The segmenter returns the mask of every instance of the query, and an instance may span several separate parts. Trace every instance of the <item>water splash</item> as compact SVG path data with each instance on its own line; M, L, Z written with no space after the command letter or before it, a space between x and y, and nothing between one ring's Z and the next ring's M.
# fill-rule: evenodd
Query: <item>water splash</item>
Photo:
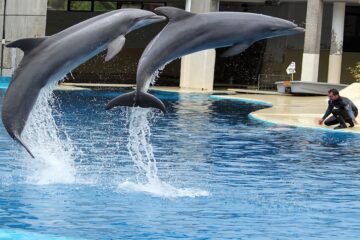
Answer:
M169 62L168 62L165 64L153 73L150 77L148 81L147 80L144 87L144 91L149 91L147 90L151 87L150 86L156 85L155 84L157 80L160 76L160 75L168 63L171 63Z
M153 152L153 148L150 142L151 134L151 127L152 123L156 118L157 114L155 110L148 108L127 108L126 116L129 134L127 147L131 157L137 169L136 182L126 181L122 183L118 187L120 191L127 191L144 192L156 196L169 198L178 197L186 197L209 196L208 192L203 190L186 188L177 188L161 180L158 175L158 171L156 159Z
M137 170L136 182L126 181L120 184L118 188L121 191L127 191L144 192L155 196L168 198L185 197L189 197L210 196L209 192L203 190L192 188L177 188L161 180L158 175L158 170L156 164L156 160L153 153L153 149L150 142L152 122L156 119L156 110L149 108L128 108L126 115L127 126L129 130L129 135L127 147L131 157L138 171ZM144 87L144 92L149 89L150 85L154 85L162 71L168 63L166 63L154 73Z
M56 87L57 83L46 85L43 89L42 89L35 104L22 134L22 137L24 141L32 151L36 159L29 159L30 157L25 158L26 174L26 181L30 183L37 184L74 183L75 181L76 172L73 160L74 158L75 150L71 141L61 125L61 133L53 116L61 116L61 112L55 107L56 101L53 91Z

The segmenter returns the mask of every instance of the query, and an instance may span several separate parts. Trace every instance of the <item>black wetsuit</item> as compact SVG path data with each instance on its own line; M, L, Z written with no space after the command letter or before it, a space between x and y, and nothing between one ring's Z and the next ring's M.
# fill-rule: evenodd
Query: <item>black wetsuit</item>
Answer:
M339 124L344 127L346 127L345 121L346 122L350 123L350 127L354 125L352 119L356 118L358 114L358 110L354 103L349 99L345 97L339 97L338 99L333 101L331 100L328 101L328 107L322 119L325 120L331 113L334 115L325 121L325 125L329 126L332 125Z

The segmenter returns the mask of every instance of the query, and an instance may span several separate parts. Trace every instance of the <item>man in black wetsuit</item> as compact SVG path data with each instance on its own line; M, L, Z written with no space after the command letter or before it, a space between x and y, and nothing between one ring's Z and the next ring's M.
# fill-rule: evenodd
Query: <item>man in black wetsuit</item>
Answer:
M337 124L341 124L334 129L338 129L347 128L346 122L350 124L350 127L354 127L355 124L357 124L356 118L358 114L358 109L351 100L345 97L341 97L337 89L332 89L328 91L329 102L328 100L328 107L323 117L319 121L320 126L324 123L328 126ZM332 112L333 116L325 120Z

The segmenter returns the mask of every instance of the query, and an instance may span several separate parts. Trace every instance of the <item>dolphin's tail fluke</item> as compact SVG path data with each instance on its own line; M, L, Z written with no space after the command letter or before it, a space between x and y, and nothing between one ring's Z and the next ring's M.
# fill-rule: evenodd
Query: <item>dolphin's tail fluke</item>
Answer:
M25 144L22 140L20 136L17 134L15 134L14 137L14 139L18 141L26 150L30 155L32 158L35 158L31 151L30 150Z
M156 108L162 111L162 112L166 112L166 109L162 101L150 94L140 91L141 92L134 91L129 93L123 94L113 99L107 104L106 109L106 110L110 110L114 107L119 106L138 107L137 106L144 108Z

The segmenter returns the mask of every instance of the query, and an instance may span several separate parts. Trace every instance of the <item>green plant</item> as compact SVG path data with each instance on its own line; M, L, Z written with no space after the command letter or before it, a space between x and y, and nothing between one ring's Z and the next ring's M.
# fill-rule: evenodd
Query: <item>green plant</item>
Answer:
M67 0L48 0L48 6L50 9L57 10L66 10L67 8Z
M351 74L355 79L358 82L360 82L360 61L356 63L355 67L349 67L348 69Z

